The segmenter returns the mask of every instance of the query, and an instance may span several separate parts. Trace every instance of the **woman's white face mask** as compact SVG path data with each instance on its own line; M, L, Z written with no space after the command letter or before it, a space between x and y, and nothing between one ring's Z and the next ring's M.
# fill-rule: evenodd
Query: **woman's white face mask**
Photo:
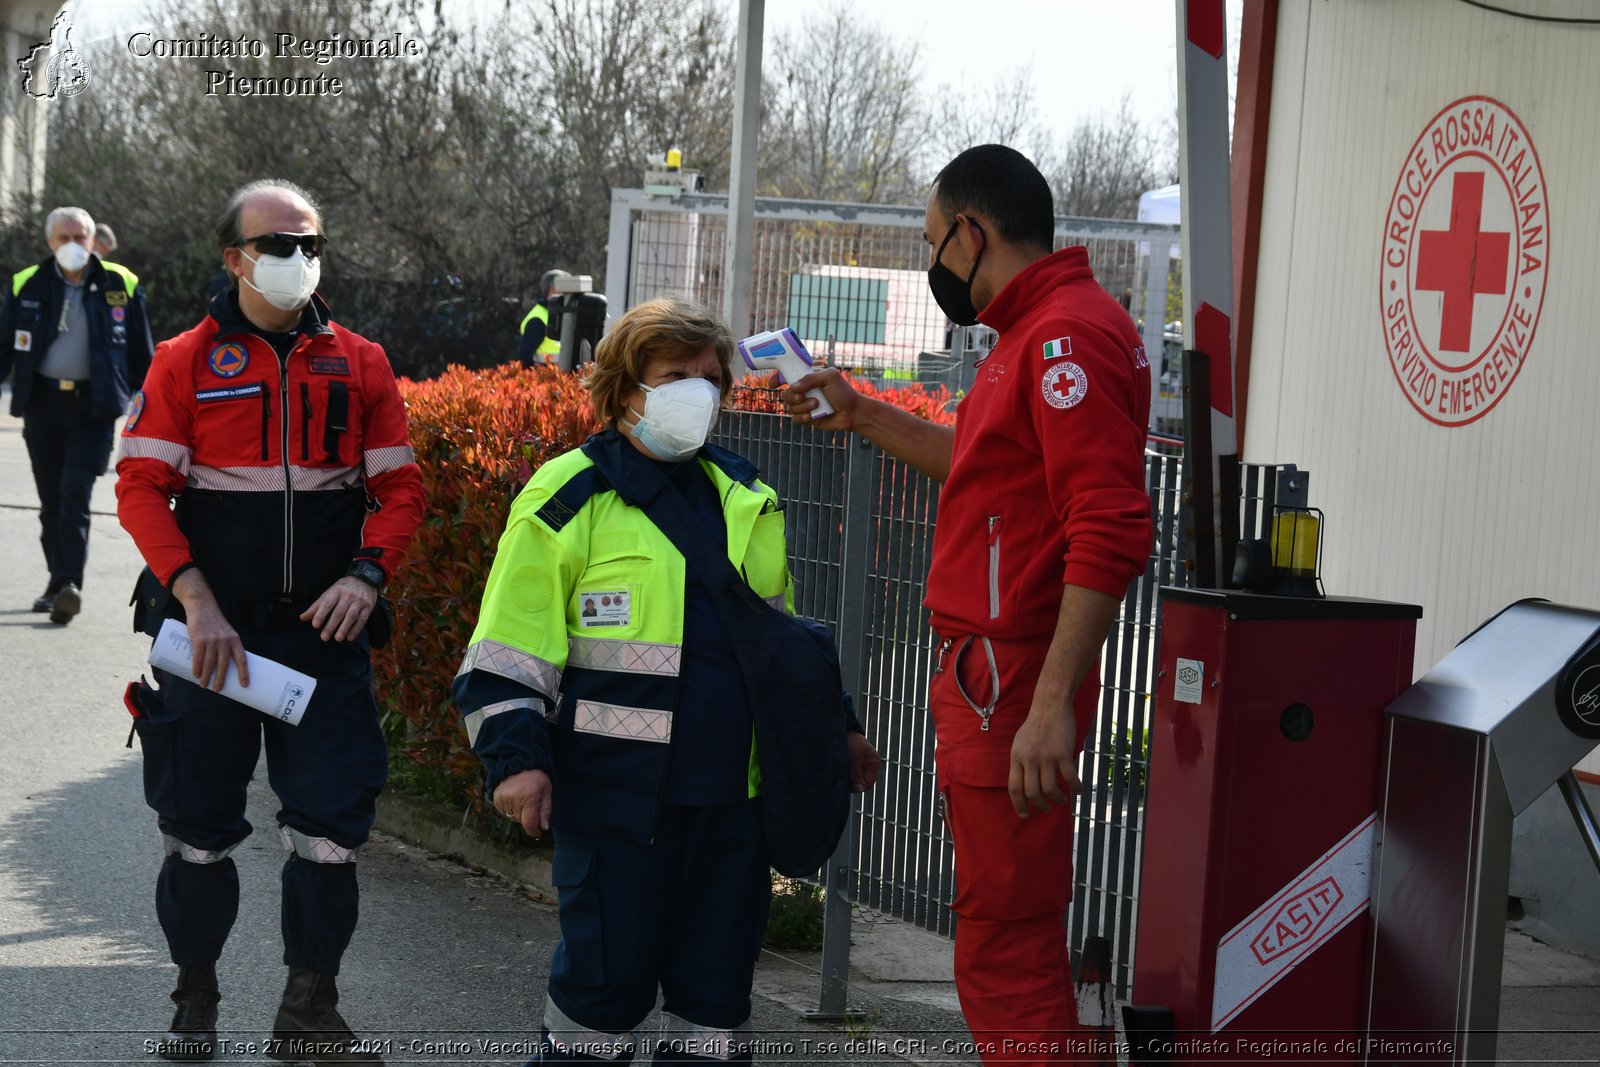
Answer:
M705 443L718 418L721 405L721 390L713 381L696 377L676 381L657 387L639 385L646 394L643 413L629 409L636 420L628 431L653 456L665 462L680 462L694 455Z

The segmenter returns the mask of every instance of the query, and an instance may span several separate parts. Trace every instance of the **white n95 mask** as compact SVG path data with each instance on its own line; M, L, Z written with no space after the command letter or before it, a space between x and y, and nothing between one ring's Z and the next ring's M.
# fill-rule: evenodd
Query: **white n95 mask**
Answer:
M83 269L89 264L91 254L89 249L74 241L68 241L57 248L53 256L62 271L69 273L73 273Z
M255 265L254 282L240 274L240 281L254 289L273 306L281 310L290 311L302 308L308 303L320 280L320 258L310 258L297 250L284 257L264 254L254 258L241 250L241 254Z
M643 414L630 410L637 420L629 431L649 453L662 461L680 462L694 455L705 443L718 418L721 402L721 389L705 378L688 378L657 387L639 385L646 395Z

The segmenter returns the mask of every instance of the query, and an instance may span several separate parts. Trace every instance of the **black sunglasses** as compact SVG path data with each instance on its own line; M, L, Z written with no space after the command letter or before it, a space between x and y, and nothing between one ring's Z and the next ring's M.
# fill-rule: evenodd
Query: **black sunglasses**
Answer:
M327 238L320 234L300 234L277 232L244 239L239 246L255 244L259 251L270 256L286 257L292 254L297 248L309 258L318 258L327 245Z

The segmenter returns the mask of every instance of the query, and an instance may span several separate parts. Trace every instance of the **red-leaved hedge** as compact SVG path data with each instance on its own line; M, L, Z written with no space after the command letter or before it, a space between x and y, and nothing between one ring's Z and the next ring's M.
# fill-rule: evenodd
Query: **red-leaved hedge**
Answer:
M453 366L437 379L399 382L407 406L410 440L423 474L427 511L410 553L387 589L395 617L394 638L387 647L374 653L375 688L393 753L451 783L455 798L481 809L480 770L448 690L476 623L479 602L511 501L541 463L578 445L600 427L579 377L548 369L507 366L481 370ZM878 390L861 381L856 388L932 421L950 424L949 395L945 388ZM734 391L732 405L740 410L782 412L774 377Z

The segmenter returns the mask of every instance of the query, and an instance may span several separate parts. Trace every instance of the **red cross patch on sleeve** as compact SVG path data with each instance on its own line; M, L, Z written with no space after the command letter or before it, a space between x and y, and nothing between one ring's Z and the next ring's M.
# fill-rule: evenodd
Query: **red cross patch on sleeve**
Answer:
M1080 366L1071 362L1052 363L1046 369L1042 383L1043 397L1054 408L1065 409L1073 407L1082 401L1088 390L1087 376Z

